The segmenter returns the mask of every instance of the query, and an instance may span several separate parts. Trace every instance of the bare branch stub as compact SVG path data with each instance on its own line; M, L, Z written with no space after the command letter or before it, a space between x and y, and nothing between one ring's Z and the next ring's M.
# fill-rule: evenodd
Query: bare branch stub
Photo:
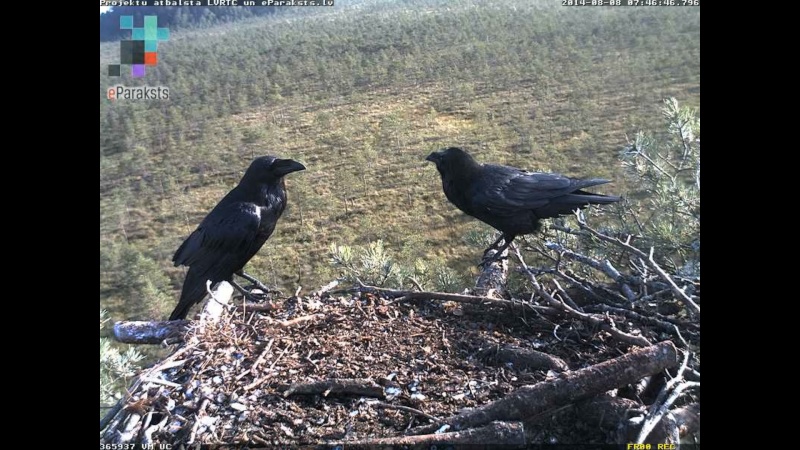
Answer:
M491 248L485 252L481 266L481 272L476 282L475 290L477 294L483 295L487 295L487 293L492 292L498 296L502 297L505 292L505 288L508 274L508 249L504 249L501 256L494 258L498 250Z
M168 339L177 338L181 338L185 333L191 321L187 320L179 320L175 321L122 321L114 323L113 332L114 339L119 342L131 344L160 344Z

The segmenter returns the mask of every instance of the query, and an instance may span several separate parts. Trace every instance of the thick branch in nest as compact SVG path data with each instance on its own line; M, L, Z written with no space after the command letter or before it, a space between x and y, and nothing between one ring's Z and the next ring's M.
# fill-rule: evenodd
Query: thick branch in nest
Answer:
M237 310L245 312L254 312L252 311L261 312L267 312L275 310L275 306L270 302L257 303L253 302L245 302L242 304L236 306Z
M649 347L635 350L623 356L573 372L564 373L558 379L520 388L502 399L444 420L456 431L483 425L493 421L519 420L616 388L624 386L678 364L678 353L672 342L666 341ZM412 434L423 434L432 432L436 427L426 426L412 430Z
M618 397L612 397L608 395L601 395L576 404L576 412L579 418L591 426L596 425L603 429L610 431L616 431L620 429L620 424L624 424L632 415L642 415L645 408L635 401L626 398ZM619 443L628 442L630 438L621 438Z
M113 336L119 342L134 344L159 344L169 339L180 339L185 333L191 321L187 320L180 320L176 321L122 321L114 323ZM229 303L233 294L233 288L229 283L222 281L214 289L209 291L210 298L200 317L204 320L215 321L219 319L225 305Z
M121 321L114 324L113 331L113 335L116 341L124 343L135 344L159 344L167 340L179 338L185 334L188 324L192 322L188 320L177 320L175 321Z

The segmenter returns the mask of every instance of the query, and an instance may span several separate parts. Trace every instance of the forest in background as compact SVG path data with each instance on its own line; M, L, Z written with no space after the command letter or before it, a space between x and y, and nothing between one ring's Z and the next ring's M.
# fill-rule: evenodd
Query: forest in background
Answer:
M208 211L234 185L254 156L273 154L301 160L309 169L288 181L289 207L272 238L247 267L262 279L292 292L298 284L313 289L340 275L340 269L331 264L332 245L368 246L377 243L405 264L433 272L453 291L470 284L481 251L467 237L489 229L452 208L443 196L437 172L423 160L430 151L449 145L462 145L480 160L575 175L614 178L607 192L637 198L637 186L626 174L618 156L626 144L640 129L659 129L662 99L675 96L682 104L699 108L699 8L561 8L558 2L429 1L373 2L288 16L252 17L225 24L180 30L159 46L159 63L144 80L108 78L105 65L117 62L118 43L100 44L100 196L101 304L114 319L163 318L175 304L184 269L171 267L171 254ZM169 101L139 102L107 101L104 90L117 83L169 86Z

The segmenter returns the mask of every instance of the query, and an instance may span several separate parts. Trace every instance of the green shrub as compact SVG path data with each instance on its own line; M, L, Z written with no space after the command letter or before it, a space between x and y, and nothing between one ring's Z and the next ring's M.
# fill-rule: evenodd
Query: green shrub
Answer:
M129 378L133 375L138 368L138 364L144 357L133 347L122 353L108 338L100 337L100 392L101 418L105 408L112 406L122 395L128 383ZM100 310L100 327L101 331L108 320L106 310Z

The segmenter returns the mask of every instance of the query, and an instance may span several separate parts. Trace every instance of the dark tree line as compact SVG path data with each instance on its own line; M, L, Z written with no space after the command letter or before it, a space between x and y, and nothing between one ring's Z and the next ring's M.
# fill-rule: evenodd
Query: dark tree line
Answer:
M157 15L159 19L159 26L180 29L201 27L230 22L253 17L271 15L277 13L281 8L268 6L248 7L238 7L115 7L108 12L100 15L100 42L130 38L130 30L120 30L120 16L129 15L134 16L134 26L140 26L143 22L143 17L149 15Z

